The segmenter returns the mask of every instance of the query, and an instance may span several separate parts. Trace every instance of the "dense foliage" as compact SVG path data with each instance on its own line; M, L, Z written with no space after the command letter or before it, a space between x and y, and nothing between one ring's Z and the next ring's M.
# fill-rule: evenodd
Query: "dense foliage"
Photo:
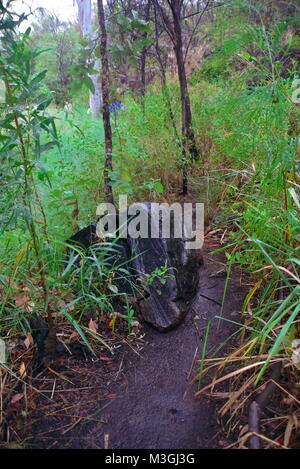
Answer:
M130 200L173 200L181 190L183 165L188 174L190 192L194 200L206 202L207 220L212 229L227 228L224 250L228 261L228 276L233 266L239 266L251 275L251 282L240 320L243 347L235 354L243 359L260 354L266 358L254 377L257 384L272 359L278 357L299 371L299 359L292 358L299 339L300 286L299 267L300 214L299 97L299 7L296 2L265 1L223 2L184 2L182 29L186 73L192 113L192 128L200 157L196 160L190 157L189 150L183 154L184 136L181 126L182 106L181 91L176 74L176 62L165 23L154 15L154 3L167 10L169 2L123 2L109 0L106 13L109 37L111 116L114 168L110 175L114 195L127 194ZM85 310L112 315L111 298L118 293L113 283L114 271L103 268L104 257L93 255L76 268L70 264L66 268L64 257L65 241L74 232L95 220L96 205L103 201L104 134L100 117L90 115L87 90L94 91L89 77L100 54L95 40L80 39L79 25L63 22L48 12L39 12L25 32L18 27L26 20L25 15L16 15L0 1L0 91L0 165L0 289L2 296L0 311L0 334L4 338L29 332L28 318L34 313L44 314L50 311L63 314L75 326L86 343ZM127 324L130 334L134 313L128 304Z

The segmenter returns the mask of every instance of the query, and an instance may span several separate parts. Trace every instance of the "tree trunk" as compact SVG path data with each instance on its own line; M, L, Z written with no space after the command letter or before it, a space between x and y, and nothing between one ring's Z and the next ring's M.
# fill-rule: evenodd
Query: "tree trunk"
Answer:
M112 134L110 122L109 99L109 66L107 50L107 35L105 21L105 17L103 5L103 0L97 0L98 6L98 17L101 34L100 45L100 51L102 66L102 96L103 106L102 106L104 130L105 134L105 146L106 152L104 174L104 188L106 201L110 203L114 203L110 174L113 170L112 161Z
M159 0L152 0L155 6L160 13L164 26L165 30L168 34L172 42L176 59L178 76L180 85L181 104L182 114L182 162L183 180L182 193L185 194L188 192L188 167L189 159L195 160L199 160L199 155L192 126L192 115L185 68L183 52L181 19L182 4L183 4L182 0L167 0L167 2L171 11L173 22L169 18L167 12L162 4Z
M174 31L174 51L176 56L178 72L178 76L180 85L182 116L182 129L184 153L185 159L189 155L194 160L198 160L199 156L192 127L192 117L190 100L188 88L183 53L181 19L181 0L174 0L169 2L173 17Z
M142 48L141 59L141 90L140 88L142 103L143 110L145 113L145 103L146 83L146 60L148 47L146 46ZM148 23L150 16L150 12L151 0L148 0L148 2L146 8L146 13L145 18ZM142 37L142 38L146 39L148 35L146 31Z
M82 37L88 36L93 37L92 30L92 13L91 0L76 0L78 7L78 20L80 25ZM98 74L89 75L93 82L95 90L95 93L89 92L89 107L94 117L100 114L101 103L100 82L99 84L100 77L100 73ZM100 70L99 62L97 59L94 66L95 70Z
M179 145L180 140L178 135L175 118L169 93L167 86L166 69L166 65L167 61L162 57L161 52L159 45L159 37L158 26L157 9L154 3L154 13L155 35L155 48L158 62L161 70L161 74L162 92L165 98L169 114L170 120L172 124L176 141Z

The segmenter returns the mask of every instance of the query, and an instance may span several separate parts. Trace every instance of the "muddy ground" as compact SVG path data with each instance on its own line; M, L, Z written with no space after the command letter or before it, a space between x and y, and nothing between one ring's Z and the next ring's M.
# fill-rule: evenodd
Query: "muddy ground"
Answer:
M212 321L208 340L207 355L227 339L236 327L228 321L216 319L220 313L226 275L224 258L219 254L211 256L209 252L221 246L214 240L209 240L204 250L204 264L201 268L199 292L186 318L178 328L168 333L160 333L144 325L142 337L138 342L139 346L124 346L114 361L105 357L92 364L74 365L58 370L63 379L58 375L54 377L38 376L43 392L54 399L54 403L39 397L39 403L32 409L28 425L27 444L34 448L48 448L177 449L216 448L224 438L216 414L216 401L202 395L198 398L193 397L198 383L191 383L197 372L208 321ZM245 288L240 283L239 275L234 272L227 290L222 316L232 321L239 321L239 315L245 294ZM64 380L68 377L71 383Z

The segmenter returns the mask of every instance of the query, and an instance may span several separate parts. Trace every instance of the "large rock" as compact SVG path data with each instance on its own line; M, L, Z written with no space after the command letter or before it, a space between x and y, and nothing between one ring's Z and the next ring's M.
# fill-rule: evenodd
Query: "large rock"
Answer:
M124 276L120 275L115 281L119 292L131 295L131 303L135 302L142 317L145 321L160 331L167 331L178 325L184 318L197 291L199 282L199 269L202 262L202 257L198 250L186 250L186 241L184 230L181 238L170 237L165 239L162 235L161 224L161 212L156 216L151 218L151 203L139 204L139 209L148 224L148 231L154 233L156 237L136 238L129 234L125 239L114 240L114 245L119 247L118 251L110 259L112 268L126 262L125 268L130 272L130 281ZM95 225L91 225L79 232L70 239L72 243L88 247L97 242L97 238ZM135 282L137 289L132 288L132 282ZM174 228L174 220L171 220L171 227Z
M154 212L156 216L151 218L151 203L143 203L140 208L146 212L148 220L148 231L152 230L157 237L132 239L129 235L128 240L133 258L132 263L145 292L144 298L139 301L139 309L144 320L160 331L168 331L180 323L188 311L191 303L197 291L199 282L199 269L202 262L202 257L199 251L185 249L187 240L183 228L181 238L170 237L169 239L162 236L161 224L162 214ZM174 220L171 220L171 235L174 228ZM159 274L165 271L164 276Z

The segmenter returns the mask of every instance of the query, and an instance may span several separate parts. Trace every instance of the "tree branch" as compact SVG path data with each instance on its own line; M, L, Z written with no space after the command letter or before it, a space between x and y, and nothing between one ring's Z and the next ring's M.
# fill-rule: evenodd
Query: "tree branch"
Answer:
M216 5L212 5L205 11L208 11L214 8L218 8L219 7L224 6L226 5L225 1L224 3ZM198 11L194 13L193 13L182 18L184 20L197 15L202 12Z
M189 39L186 49L184 57L184 64L186 61L187 55L194 35L197 28L204 14L207 10L209 6L210 2L210 0L208 0L198 19L197 20L195 27L194 27ZM203 37L207 37L207 35Z
M169 19L167 14L164 9L160 4L158 0L152 0L153 3L155 7L160 13L161 17L163 21L164 28L167 33L169 36L174 46L175 44L175 36L174 29Z

